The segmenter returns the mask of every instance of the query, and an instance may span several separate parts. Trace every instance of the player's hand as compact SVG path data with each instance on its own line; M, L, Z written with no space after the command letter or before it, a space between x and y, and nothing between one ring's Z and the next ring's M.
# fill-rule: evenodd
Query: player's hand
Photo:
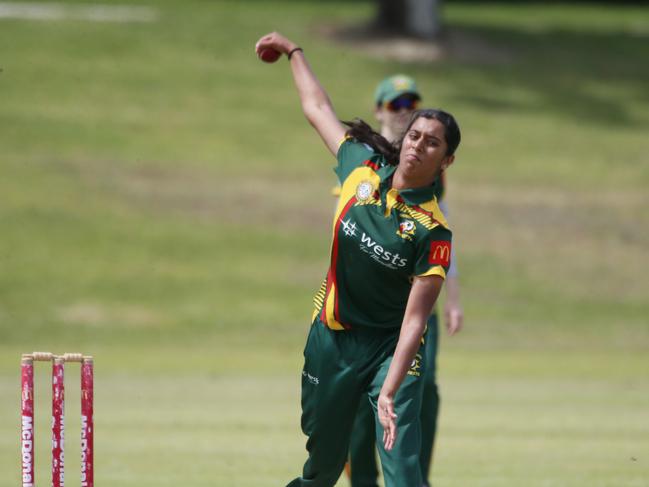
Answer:
M445 308L445 321L448 334L452 336L461 330L463 326L463 311L461 307L456 305L447 305Z
M394 405L393 398L382 393L379 396L377 404L378 414L378 419L384 430L383 437L383 442L385 450L388 451L392 449L396 439L397 431L396 420L397 416L394 411Z
M273 32L261 37L257 42L255 46L255 50L258 56L263 49L272 49L283 54L287 54L298 45L282 35L276 32Z

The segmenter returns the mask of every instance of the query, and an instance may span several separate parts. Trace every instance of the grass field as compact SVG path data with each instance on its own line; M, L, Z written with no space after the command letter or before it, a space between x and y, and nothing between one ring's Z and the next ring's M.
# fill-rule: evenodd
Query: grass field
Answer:
M460 268L467 329L458 337L443 338L438 373L444 401L433 478L436 487L649 487L649 277L649 158L649 11L644 7L569 4L527 5L446 2L445 17L451 39L485 47L485 56L472 53L431 64L386 62L317 34L323 25L357 25L372 16L371 2L317 1L190 1L136 2L156 9L158 20L148 23L0 19L0 468L0 487L19 485L19 355L30 350L83 351L96 356L96 479L104 486L278 486L298 474L306 454L299 426L299 373L312 296L325 270L333 177L330 157L301 115L285 61L268 67L256 60L252 47L260 35L276 29L300 41L344 120L358 115L370 120L373 87L385 75L403 71L416 76L427 102L455 112L463 128L463 142L450 175L449 200ZM76 371L70 366L68 389L67 476L70 485L78 485L78 397ZM41 485L48 481L48 374L40 368L38 478Z

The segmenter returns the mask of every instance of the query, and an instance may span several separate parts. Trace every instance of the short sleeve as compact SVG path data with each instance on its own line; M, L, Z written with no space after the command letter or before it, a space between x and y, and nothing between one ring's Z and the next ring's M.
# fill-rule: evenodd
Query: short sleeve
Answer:
M449 269L447 273L447 277L457 277L459 274L457 263L457 256L455 248L451 248L451 260ZM449 212L448 205L445 199L444 200L439 201L439 207L445 217L448 222L449 220Z
M334 170L338 177L340 183L342 184L352 171L368 159L372 158L375 154L372 148L366 144L357 141L351 138L345 138L342 142L338 150L337 157L338 164Z
M445 279L451 263L452 245L452 232L440 224L426 234L425 238L420 241L418 246L415 267L415 276L421 277L431 275L438 275Z

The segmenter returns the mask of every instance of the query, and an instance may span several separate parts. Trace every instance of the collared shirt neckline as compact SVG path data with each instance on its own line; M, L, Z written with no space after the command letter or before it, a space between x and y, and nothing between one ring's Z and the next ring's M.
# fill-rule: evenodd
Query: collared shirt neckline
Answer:
M431 185L418 188L411 188L396 190L407 205L418 205L434 199L438 184L439 184L439 177ZM380 177L381 185L384 189L381 193L385 193L392 188L392 179L397 166L388 165L381 168L377 171Z

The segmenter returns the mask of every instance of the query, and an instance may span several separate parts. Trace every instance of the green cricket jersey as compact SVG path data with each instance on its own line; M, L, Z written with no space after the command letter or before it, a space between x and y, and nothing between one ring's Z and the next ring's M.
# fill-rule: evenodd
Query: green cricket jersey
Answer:
M451 245L451 233L436 200L437 183L425 188L398 190L391 188L392 176L397 168L386 163L384 157L368 146L348 138L343 141L337 155L338 165L335 170L341 183L341 191L334 219L330 266L325 281L314 299L315 307L313 318L317 316L330 328L340 330L358 326L389 328L401 326L413 276L439 275L444 279L450 263Z

